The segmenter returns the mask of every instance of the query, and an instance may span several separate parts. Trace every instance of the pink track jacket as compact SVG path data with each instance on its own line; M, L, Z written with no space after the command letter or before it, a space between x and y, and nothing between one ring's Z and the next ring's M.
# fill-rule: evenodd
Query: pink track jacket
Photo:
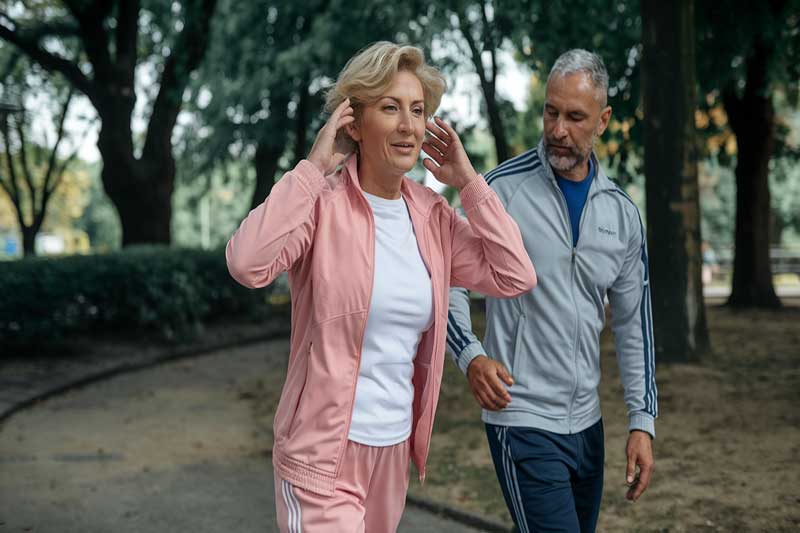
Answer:
M357 173L357 157L351 156L340 171L325 178L313 163L303 160L277 183L264 203L251 211L227 244L226 257L230 273L239 283L252 288L263 287L287 270L292 294L291 350L286 379L274 420L273 464L280 477L299 487L324 495L333 495L348 435L373 281L375 230L371 208L361 191ZM474 180L459 192L467 220L455 213L442 196L406 177L401 186L423 261L432 277L434 324L421 338L414 363L413 429L410 439L411 456L423 480L443 368L450 285L466 287L494 297L514 297L531 290L536 285L536 275L517 226L483 178Z

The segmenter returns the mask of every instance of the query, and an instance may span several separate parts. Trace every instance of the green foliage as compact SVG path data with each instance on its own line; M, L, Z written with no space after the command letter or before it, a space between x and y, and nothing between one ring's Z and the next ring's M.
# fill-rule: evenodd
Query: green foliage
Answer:
M522 112L517 114L515 118L508 122L514 126L513 133L510 137L510 146L512 154L516 155L532 148L537 145L543 133L542 112L544 106L545 92L545 84L537 79L536 77L532 77L530 82L526 109Z
M777 94L775 99L776 121L777 130L774 156L770 168L770 185L773 220L771 239L774 244L796 245L800 243L800 164L800 111L784 91Z
M203 322L222 317L239 316L262 316L271 310L266 297L272 292L271 288L255 291L240 286L229 276L223 250L203 251L156 247L130 247L122 251L105 255L75 256L55 259L33 258L0 264L0 291L4 296L0 303L0 344L20 344L57 339L72 333L86 333L98 330L125 332L154 332L166 338L188 333L202 326Z
M800 0L776 0L769 2L742 2L738 0L696 0L696 17L698 45L697 63L698 79L705 94L714 94L730 85L739 93L744 87L747 59L753 52L754 46L758 43L775 50L768 67L771 91L777 85L784 85L790 88L790 93L797 94L800 77Z
M376 0L320 0L278 3L266 0L247 2L220 0L211 28L212 36L208 52L192 86L186 109L192 116L179 133L176 149L179 157L178 181L194 181L216 170L225 172L231 162L253 161L257 147L272 147L282 154L276 175L280 175L306 154L324 118L322 111L325 92L349 59L359 50L377 40L394 40L426 47L410 24L415 14L414 7L403 3L388 3Z
M471 162L476 171L484 174L494 168L498 164L495 153L493 139L488 131L472 127L458 128L454 127L457 131L464 132L460 134L461 138Z
M610 130L605 135L606 139L620 142L620 154L641 149L641 137L637 113L641 113L640 98L641 20L638 0L618 0L614 2L599 2L595 0L578 0L571 2L550 2L538 0L497 0L498 22L504 24L520 60L528 65L542 80L546 80L549 70L559 55L572 48L584 48L598 53L603 59L609 73L609 103L617 120L636 119L627 138Z
M788 158L782 158L773 161L773 165L770 175L770 188L772 196L772 202L773 222L771 239L774 244L797 244L800 233L800 168L797 164L796 160Z
M717 116L722 108L729 114L742 104L742 96L748 91L764 95L771 101L778 113L788 115L797 105L800 92L800 0L777 0L770 2L741 2L734 0L698 0L696 4L697 54L697 76L700 89L698 107L711 118L698 125L699 135L707 141L701 145L702 152L719 158L724 164L731 164L735 151L720 150L718 140L732 134L728 116ZM798 158L800 152L787 150L789 129L778 117L772 157L777 158L788 156ZM752 74L748 82L748 63L760 50L764 56L766 73L763 79ZM760 86L746 87L754 82Z
M100 162L87 166L86 170L90 175L89 198L86 208L75 224L76 229L82 230L87 234L92 251L96 253L106 253L120 248L122 239L122 230L118 215L112 203L103 190L100 180Z
M248 174L251 169L246 161L232 161L207 172L204 180L199 179L192 182L184 181L178 183L173 196L173 211L172 226L173 242L179 246L207 249L224 245L246 215L250 204L250 192L252 188L253 180Z
M700 177L701 233L703 240L710 242L715 249L726 248L733 246L734 235L736 194L735 176L732 168L721 163L718 158L709 158L701 162L699 167Z

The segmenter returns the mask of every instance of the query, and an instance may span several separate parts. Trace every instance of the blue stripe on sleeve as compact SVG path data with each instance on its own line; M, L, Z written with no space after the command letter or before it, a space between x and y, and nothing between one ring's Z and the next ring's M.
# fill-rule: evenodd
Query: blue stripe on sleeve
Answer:
M520 167L497 173L491 179L487 180L487 184L491 185L494 181L500 178L511 175L520 174L524 172L531 172L541 167L542 166L541 161L537 160L526 166Z
M447 328L448 332L447 341L452 350L455 345L454 354L457 361L460 361L461 355L466 347L471 343L458 324L452 312L448 311L448 321Z
M487 184L491 184L495 179L512 174L517 174L531 169L541 165L537 149L531 150L504 162L488 173L484 176Z
M487 180L492 177L492 175L511 166L514 166L518 164L525 164L534 157L538 157L537 149L533 149L512 158L502 162L492 170L486 173L485 177Z
M469 340L460 327L457 322L452 312L448 311L448 321L452 326L456 334L460 337L463 347L464 348L470 344Z
M646 237L642 220L637 207L631 198L623 191L619 189L614 190L631 203L636 210L640 225L640 232L642 241L641 248L641 260L643 264L643 290L640 305L640 315L644 353L645 389L644 401L645 405L645 411L656 418L658 412L657 405L657 391L655 383L655 362L652 332L652 321L650 301L650 286L648 259L646 249Z

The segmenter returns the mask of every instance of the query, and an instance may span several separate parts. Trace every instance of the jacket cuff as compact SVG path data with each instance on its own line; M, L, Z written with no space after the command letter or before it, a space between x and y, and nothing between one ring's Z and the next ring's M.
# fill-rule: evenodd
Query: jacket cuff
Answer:
M648 413L637 411L629 414L629 432L635 430L645 431L645 432L649 433L652 438L655 439L655 434L654 417Z
M301 183L309 192L313 197L317 197L325 187L327 183L323 175L318 168L314 164L304 158L294 167L293 172Z
M489 194L491 194L492 190L486 182L482 175L479 175L460 190L459 194L464 212L467 213Z
M457 363L462 372L466 375L468 367L472 360L479 355L485 355L485 351L482 345L479 341L474 341L462 349L460 353L456 354Z

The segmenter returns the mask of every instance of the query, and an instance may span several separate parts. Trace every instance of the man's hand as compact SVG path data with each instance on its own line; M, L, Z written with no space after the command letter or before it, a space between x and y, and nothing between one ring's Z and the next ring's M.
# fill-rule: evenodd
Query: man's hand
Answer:
M634 502L642 495L649 485L652 474L654 470L654 460L652 446L652 438L647 432L636 430L631 431L627 442L626 451L627 458L626 483L629 487L626 496L627 499ZM638 475L636 472L637 465L639 469Z
M513 379L502 363L493 360L484 355L479 355L470 362L467 371L469 385L474 396L480 405L486 410L498 411L506 407L511 402L511 397L503 383L509 386L513 385Z

